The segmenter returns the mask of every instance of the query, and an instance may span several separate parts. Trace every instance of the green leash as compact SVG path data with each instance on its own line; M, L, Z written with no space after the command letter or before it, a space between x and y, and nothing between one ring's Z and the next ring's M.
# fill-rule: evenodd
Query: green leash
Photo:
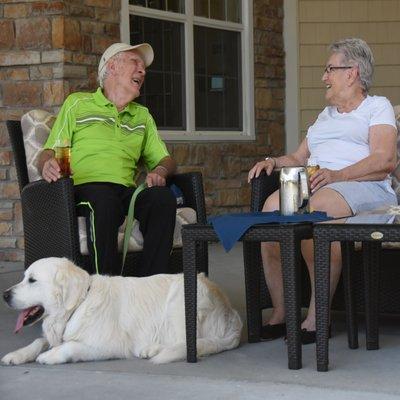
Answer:
M121 275L122 277L126 257L128 249L129 241L132 231L134 219L134 210L136 199L139 193L141 193L146 187L147 189L147 184L144 182L136 188L132 196L130 203L126 220L125 233L124 231L123 253L122 262Z

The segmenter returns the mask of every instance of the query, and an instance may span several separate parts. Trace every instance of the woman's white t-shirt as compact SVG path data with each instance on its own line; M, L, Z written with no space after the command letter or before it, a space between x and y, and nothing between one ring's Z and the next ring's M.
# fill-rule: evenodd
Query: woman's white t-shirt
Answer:
M333 170L338 170L351 165L365 158L370 155L369 140L369 130L371 126L383 124L394 126L396 129L395 117L392 105L387 98L380 96L367 96L357 108L348 113L338 113L336 106L328 106L320 113L316 121L308 130L306 138L311 157L317 161L321 168L327 168Z

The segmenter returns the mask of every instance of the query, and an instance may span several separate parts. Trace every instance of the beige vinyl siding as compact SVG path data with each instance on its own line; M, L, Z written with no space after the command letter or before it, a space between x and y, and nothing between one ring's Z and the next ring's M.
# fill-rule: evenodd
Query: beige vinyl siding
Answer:
M327 49L328 45L336 40L347 37L359 37L365 40L370 46L373 52L375 60L375 66L374 83L370 93L386 96L394 104L400 104L400 0L298 0L299 10L299 50L300 130L300 140L305 136L307 129L313 122L318 114L325 106L324 94L325 90L321 78L328 54Z

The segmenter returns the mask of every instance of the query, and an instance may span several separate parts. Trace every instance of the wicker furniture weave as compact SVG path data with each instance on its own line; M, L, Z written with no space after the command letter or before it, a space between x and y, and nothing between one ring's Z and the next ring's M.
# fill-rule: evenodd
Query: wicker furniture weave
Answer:
M251 227L240 239L243 243L245 254L254 254L255 248L260 246L261 241L277 241L283 244L281 253L284 287L287 331L288 365L289 369L300 369L302 365L301 358L300 326L301 320L299 276L300 272L300 240L312 237L312 224L303 223L301 224L262 224ZM197 362L196 345L197 299L196 259L197 261L196 249L199 243L209 242L215 242L219 240L211 225L197 224L184 225L182 230L183 250L183 261L185 292L186 331L187 349L187 362ZM250 259L245 257L244 261L247 311L248 336L249 342L259 342L262 321L260 311L260 273L259 266Z
M66 177L50 184L42 180L29 183L23 139L20 121L7 121L7 126L13 151L21 196L22 212L24 228L25 248L25 267L37 260L44 257L66 257L91 272L90 268L89 256L85 256L80 253L77 221L72 180ZM194 209L197 214L197 222L206 223L206 212L201 172L177 174L170 178L168 184L174 183L182 190L186 205ZM182 272L182 248L174 248L171 254L170 261L170 272ZM127 256L123 275L135 275L135 265L138 261L141 252L129 252ZM208 250L206 244L200 244L197 254L199 270L207 273L208 259Z
M381 264L381 242L400 242L400 226L384 224L332 224L322 223L314 225L315 259L316 305L317 349L317 371L327 371L329 362L328 353L329 298L330 248L331 241L340 241L348 247L344 257L344 274L350 274L349 281L353 282L351 261L351 254L354 250L353 241L362 241L362 247L364 270L365 305L366 323L366 346L368 350L379 349L379 276L383 266ZM358 335L355 308L350 306L350 313L347 317L348 323L349 346L353 348L358 347ZM348 294L350 302L354 302L353 291L349 286Z
M400 314L400 269L398 266L400 254L400 248L383 247L381 254L381 275L379 293L379 311L383 314ZM260 211L267 197L279 188L279 171L274 171L272 175L268 177L264 172L259 177L252 180L251 207L251 211ZM348 255L353 277L353 288L354 302L357 312L363 312L365 308L364 299L364 294L363 267L361 253L361 249L357 249ZM256 247L253 252L246 255L254 264L254 268L260 268L261 294L261 308L268 308L272 306L265 280L262 267L260 248ZM305 263L303 263L302 270L302 305L308 308L310 293L310 289L309 279ZM345 301L343 280L341 280L335 293L332 305L332 310L345 310Z

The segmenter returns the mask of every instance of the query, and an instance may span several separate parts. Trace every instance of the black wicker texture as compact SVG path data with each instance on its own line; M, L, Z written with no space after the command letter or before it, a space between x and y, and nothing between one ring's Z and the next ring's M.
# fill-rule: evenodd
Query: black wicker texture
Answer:
M256 342L260 341L261 321L261 315L259 289L260 283L260 272L259 265L255 265L251 257L255 254L255 248L265 241L277 241L281 243L282 268L284 273L285 296L288 350L288 365L290 369L301 369L300 316L300 287L299 283L300 257L300 243L302 239L308 239L312 237L312 224L264 224L251 227L242 237L244 252L244 258L248 336L250 342ZM182 230L185 286L186 333L187 337L187 362L196 362L196 272L198 268L196 257L196 244L203 242L215 242L219 240L211 225L193 224L184 226Z
M378 284L383 281L382 277L384 272L382 261L386 250L381 250L381 242L400 242L400 226L396 225L352 224L314 224L315 253L316 304L317 322L317 370L326 372L328 368L328 330L329 310L328 306L329 292L329 254L330 242L339 241L346 243L357 241L363 242L362 261L364 268L362 279L364 283L364 291L366 322L367 349L371 350L379 348L379 312L383 309L379 304L381 299L387 295ZM352 326L353 333L349 334L349 343L351 346L351 335L356 339L357 333L357 326ZM359 283L351 278L347 291L351 291L353 286ZM354 311L351 318L355 318ZM345 265L345 271L349 267Z
M400 249L382 249L381 260L379 298L379 312L385 314L400 314L400 268L398 268L398 260L400 256ZM260 211L267 197L279 188L279 175L278 171L274 171L269 177L264 173L260 174L260 177L252 180L252 188L251 211ZM356 250L351 256L351 265L353 280L354 301L358 312L363 312L365 308L364 301L364 286L362 258L362 254L361 250ZM252 255L253 262L258 264L261 272L260 275L260 304L262 308L268 308L272 306L262 270L262 264L260 250L258 247L255 255ZM308 307L310 295L310 284L306 266L302 260L302 267L301 280L302 292L301 297L303 306ZM332 309L341 311L345 310L343 280L341 277L332 304ZM351 237L344 234L344 241L349 240L345 237ZM384 241L391 241L389 235Z
M73 183L71 179L65 178L50 184L42 180L30 183L28 178L24 144L20 121L7 121L7 126L13 151L21 196L25 244L25 266L27 267L36 260L46 257L67 257L91 273L95 273L90 265L89 257L80 254L78 227L73 190ZM177 174L169 179L169 183L174 183L182 190L187 206L194 208L199 222L205 223L206 219L204 193L201 173L197 172ZM170 258L170 273L182 272L183 268L182 261L182 248L177 248L172 251ZM127 255L124 271L124 275L135 276L135 267L141 252L132 252ZM206 244L201 244L198 250L197 259L199 270L207 273L208 263L208 250Z
M349 348L354 349L358 348L358 324L356 312L355 295L355 291L352 284L355 280L354 275L354 268L352 268L352 258L354 255L354 242L341 242L342 260L342 266L343 288L346 311L346 322L348 337L348 342Z
M48 257L66 257L79 264L81 263L79 248L78 231L72 180L68 178L64 178L50 184L42 180L27 184L22 191L21 195L22 213L24 226L25 246L25 265L28 266L33 262L41 258Z
M11 144L13 149L13 153L18 180L20 191L21 192L23 187L30 182L29 180L26 163L26 158L24 144L23 139L23 135L20 121L16 121L8 120L6 124L8 131Z
M319 371L327 371L329 362L328 355L329 323L329 302L330 280L330 243L322 238L321 236L314 236L315 281L315 296L316 318L316 347L317 369Z

